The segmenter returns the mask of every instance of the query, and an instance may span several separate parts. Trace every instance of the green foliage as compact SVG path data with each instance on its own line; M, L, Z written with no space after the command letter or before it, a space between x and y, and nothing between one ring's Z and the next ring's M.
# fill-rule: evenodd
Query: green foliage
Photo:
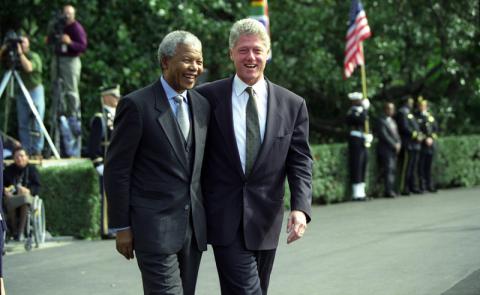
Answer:
M480 35L479 31L480 11L479 2L470 0L448 1L393 1L363 0L364 5L373 34L364 44L369 98L373 101L372 114L379 110L382 101L395 100L406 94L416 96L421 94L432 102L431 106L444 132L448 134L472 133L480 130L480 84L478 74L480 70ZM208 70L208 81L233 74L233 66L228 57L228 32L233 21L248 16L249 0L229 1L216 0L188 1L147 0L127 1L116 0L106 1L93 0L89 1L71 1L77 8L77 17L87 30L90 45L82 60L82 76L80 88L82 100L83 124L87 125L91 116L99 109L98 86L119 83L126 94L153 81L161 74L155 57L158 44L164 35L174 29L190 30L203 41L205 65ZM269 1L269 12L271 24L273 58L267 67L268 78L306 97L311 115L312 137L313 142L341 141L344 128L341 123L347 106L346 93L360 90L359 70L347 81L342 80L343 56L350 1L312 0ZM56 0L12 1L2 6L0 13L1 36L9 28L20 28L32 35L32 48L41 53L47 67L44 77L48 95L50 88L48 66L53 55L44 44L48 23L54 11L58 11L64 2ZM47 95L47 110L51 96Z
M81 163L67 166L56 166L39 168L42 186L41 197L45 201L47 230L54 235L71 235L80 238L90 238L99 236L100 222L100 203L98 181L98 177L90 161L85 160Z

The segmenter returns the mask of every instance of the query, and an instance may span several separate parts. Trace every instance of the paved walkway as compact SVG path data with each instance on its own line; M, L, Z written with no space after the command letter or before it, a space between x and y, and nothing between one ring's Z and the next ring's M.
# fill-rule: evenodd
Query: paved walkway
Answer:
M381 199L363 203L348 203L314 208L312 222L305 237L292 245L286 245L286 236L282 232L281 243L278 250L269 294L274 295L432 295L480 295L480 188L444 190L436 194L390 199ZM76 241L65 242L57 247L37 249L29 253L8 254L4 258L4 274L8 294L64 295L91 294L111 295L132 294L142 294L140 275L135 262L124 260L114 252L114 241ZM211 249L205 254L201 264L197 295L220 295L218 281Z

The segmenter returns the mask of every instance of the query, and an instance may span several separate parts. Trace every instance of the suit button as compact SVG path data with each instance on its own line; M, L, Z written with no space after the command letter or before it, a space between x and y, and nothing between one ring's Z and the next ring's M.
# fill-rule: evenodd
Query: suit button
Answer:
M188 204L184 206L184 210L186 211L189 210L190 206Z

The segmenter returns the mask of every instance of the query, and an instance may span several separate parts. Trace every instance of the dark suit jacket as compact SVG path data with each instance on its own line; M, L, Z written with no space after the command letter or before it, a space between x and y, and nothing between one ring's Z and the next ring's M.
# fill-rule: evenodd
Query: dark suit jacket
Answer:
M378 144L377 149L378 153L391 154L391 153L396 154L395 145L400 144L401 142L400 136L398 132L398 128L395 130L388 124L386 115L379 118L377 128ZM392 117L392 123L395 124L397 123L395 122Z
M178 252L184 244L190 209L196 239L199 250L206 250L206 228L204 207L200 179L205 140L209 118L209 105L205 98L194 91L187 91L193 118L191 126L193 130L195 150L193 168L190 176L183 140L160 80L152 84L130 94L121 99L117 108L112 137L108 150L104 174L104 181L108 203L109 220L111 228L119 228L131 226L134 236L134 249L163 254L172 254Z
M273 249L277 247L283 218L285 177L288 176L291 193L291 209L304 211L310 221L312 185L312 161L308 141L309 122L307 109L304 99L289 91L268 81L268 103L266 128L264 140L251 173L247 178L242 169L234 132L232 112L232 89L233 77L200 86L197 90L210 101L212 116L210 122L204 161L203 187L206 205L208 242L214 245L227 245L233 241L240 226L242 226L247 249L260 250Z

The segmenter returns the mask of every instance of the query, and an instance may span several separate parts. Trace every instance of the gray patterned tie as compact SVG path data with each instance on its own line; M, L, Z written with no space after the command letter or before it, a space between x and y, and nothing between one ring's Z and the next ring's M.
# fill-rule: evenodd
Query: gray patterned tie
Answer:
M189 116L188 111L186 107L185 102L183 97L179 95L178 95L174 97L174 99L177 104L177 110L176 115L177 121L183 136L185 140L187 140L190 128Z
M259 124L257 107L256 105L252 87L247 87L246 90L249 96L246 109L246 152L245 175L247 176L251 173L254 163L261 145L261 141Z

